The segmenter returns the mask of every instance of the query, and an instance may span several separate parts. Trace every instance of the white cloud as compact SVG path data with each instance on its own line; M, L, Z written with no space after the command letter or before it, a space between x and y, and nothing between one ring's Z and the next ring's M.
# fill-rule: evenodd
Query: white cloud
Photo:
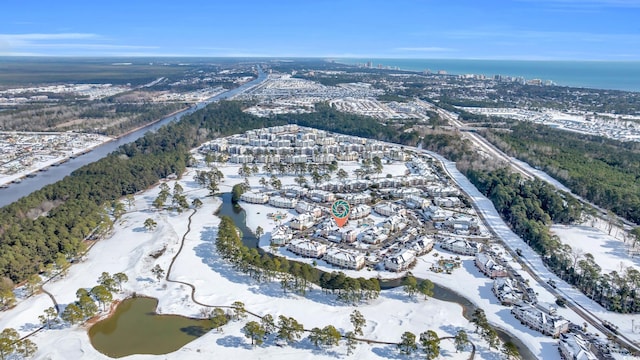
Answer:
M138 49L142 50L147 49L159 49L158 46L129 45L107 44L80 43L79 43L48 43L44 44L31 44L30 47L33 48L45 48L68 49L79 49L102 50L111 50L128 49L126 50L134 49Z
M100 53L113 55L121 53L130 53L143 54L152 52L160 48L157 46L121 44L112 43L111 40L100 35L92 33L79 33L67 32L65 33L35 33L13 34L0 34L0 55L9 55L18 56L27 54L32 55L58 55L62 53L65 55L80 55Z
M0 34L0 41L17 42L47 41L52 40L71 40L84 39L99 38L99 36L95 34L89 33L29 33L25 34Z
M455 51L457 50L449 48L441 47L401 47L399 48L395 48L394 51L416 52L448 52Z

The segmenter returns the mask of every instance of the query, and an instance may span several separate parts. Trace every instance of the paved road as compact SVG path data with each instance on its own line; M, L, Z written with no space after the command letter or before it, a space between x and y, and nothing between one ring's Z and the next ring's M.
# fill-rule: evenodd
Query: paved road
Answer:
M621 334L616 334L602 325L603 320L597 315L587 309L566 292L559 289L550 287L537 270L537 266L533 265L527 256L521 257L516 254L513 242L506 241L503 235L503 231L497 231L492 225L492 221L486 221L487 216L495 218L496 214L488 213L487 209L478 207L474 200L473 205L477 212L484 220L491 232L498 238L502 240L506 247L514 258L519 260L524 270L528 272L540 285L556 297L561 296L567 299L567 306L585 321L604 334L609 335L616 339L621 345L637 353L640 352L640 347L631 339ZM477 133L464 133L475 145L509 164L513 169L527 178L531 179L536 177L548 182L552 185L558 188L556 183L548 181L548 176L540 176L539 171L534 172L530 170L520 162L508 156L498 149ZM451 124L457 127L463 127L462 123L455 118L452 114L442 109L436 108L439 114L449 120ZM455 180L457 178L451 174L451 170L455 170L455 164L437 155L450 177ZM470 199L475 197L467 193L461 185L462 189ZM592 206L594 205L579 197L575 196L582 201ZM524 247L527 246L523 241L520 246ZM565 191L565 187L559 189ZM540 260L538 255L534 255ZM558 279L557 282L562 280Z

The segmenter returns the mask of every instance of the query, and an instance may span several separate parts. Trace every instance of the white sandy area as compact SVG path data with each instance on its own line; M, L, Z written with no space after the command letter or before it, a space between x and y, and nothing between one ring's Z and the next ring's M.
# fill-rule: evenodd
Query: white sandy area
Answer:
M190 289L183 285L154 280L150 269L158 263L165 271L177 251L180 239L187 229L187 220L193 211L189 210L181 214L151 211L150 204L157 195L158 186L136 197L135 206L116 223L112 236L97 243L83 261L71 267L68 275L45 286L54 296L62 307L75 300L75 292L79 287L90 288L96 285L97 278L104 270L110 273L123 272L130 277L118 299L133 293L159 298L158 312L198 316L201 306L193 303L189 297ZM336 302L335 296L324 294L316 288L305 298L290 294L284 295L278 283L257 284L247 276L237 273L217 255L214 246L218 220L213 214L220 204L219 198L205 197L207 191L196 188L191 171L180 181L190 201L197 196L205 203L192 218L191 230L186 237L184 247L174 266L171 278L194 284L197 289L195 296L197 300L210 305L228 305L237 300L243 301L247 309L260 314L284 315L294 317L308 328L333 325L343 332L351 329L349 314L356 308ZM462 317L461 308L458 304L430 299L426 302L419 297L410 299L399 289L382 292L380 299L356 307L366 317L365 337L370 339L397 342L404 331L411 331L417 334L433 328L440 336L452 336L460 329L467 329L473 342L477 344L480 358L498 359L473 332L473 327ZM280 347L270 344L252 349L239 330L245 322L236 322L225 327L222 333L212 331L175 352L165 356L133 355L126 359L209 359L213 357L244 359L264 358L315 359L345 357L346 349L343 345L325 350L316 350L306 339L294 346ZM40 332L31 339L40 347L34 359L109 359L92 348L85 327L61 325L53 329ZM46 295L40 294L18 304L15 308L3 313L0 319L0 328L12 327L25 334L37 326L39 315L52 304ZM398 354L394 345L358 344L353 357L360 359L396 358ZM442 359L466 359L470 352L456 353L450 340L442 342ZM142 225L146 218L152 218L159 224L155 231L146 231ZM148 255L166 246L168 250L156 260ZM228 178L225 182L229 187L234 181Z

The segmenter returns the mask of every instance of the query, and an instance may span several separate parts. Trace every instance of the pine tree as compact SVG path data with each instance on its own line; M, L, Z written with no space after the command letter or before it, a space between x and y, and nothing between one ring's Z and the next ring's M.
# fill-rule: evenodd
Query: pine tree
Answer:
M406 354L410 354L415 350L417 349L416 340L416 336L412 333L407 331L402 334L400 344L399 342L398 347L402 353Z
M424 295L425 299L426 300L428 296L433 296L433 292L434 286L433 282L427 279L423 279L418 285L418 291L422 294Z
M247 338L251 339L251 345L261 345L263 342L263 338L265 335L265 330L258 322L254 321L250 321L243 327L241 331Z
M418 284L417 279L413 276L411 272L408 272L402 282L403 288L406 293L411 297L415 295L418 290Z
M440 340L437 334L431 330L426 331L420 334L420 342L427 359L430 360L434 359L439 356L440 352Z
M313 330L312 328L308 337L312 344L317 348L319 348L319 345L322 341L322 331L319 327L314 327Z
M73 325L82 321L84 317L83 311L80 308L76 303L72 303L67 305L65 309L61 314L61 318L65 321Z
M219 333L221 330L222 326L226 325L228 322L228 318L223 309L219 308L214 308L211 314L210 318L212 322L212 327L216 329Z
M502 348L502 352L509 360L514 359L519 359L520 355L518 349L515 344L510 341L508 341L504 343Z
M332 325L328 325L323 328L321 332L322 334L322 342L324 345L331 346L338 345L340 340L341 340L342 336L338 330Z
M269 314L267 314L262 317L261 322L262 327L265 329L265 335L269 335L275 332L276 328L273 316Z
M460 351L464 351L468 342L469 342L467 334L464 330L459 330L455 336L454 340L456 351L456 352Z
M366 320L364 317L358 310L354 310L350 316L350 321L354 328L353 332L356 336L357 335L363 336L363 326L364 328L366 324Z
M231 306L233 310L233 316L235 320L238 320L243 319L247 317L244 303L239 301L235 301Z
M346 344L347 350L347 355L349 355L353 354L353 351L356 347L356 341L354 333L351 331L345 333Z

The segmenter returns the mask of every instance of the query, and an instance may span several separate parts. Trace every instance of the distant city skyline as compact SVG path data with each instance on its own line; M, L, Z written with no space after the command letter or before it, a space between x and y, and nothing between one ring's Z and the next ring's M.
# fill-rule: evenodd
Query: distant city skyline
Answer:
M599 60L640 61L640 0L594 0L436 1L381 0L313 1L187 1L181 2L116 0L107 2L77 1L52 2L39 0L25 1L8 0L2 4L0 15L0 56L182 56L374 58L549 60Z

